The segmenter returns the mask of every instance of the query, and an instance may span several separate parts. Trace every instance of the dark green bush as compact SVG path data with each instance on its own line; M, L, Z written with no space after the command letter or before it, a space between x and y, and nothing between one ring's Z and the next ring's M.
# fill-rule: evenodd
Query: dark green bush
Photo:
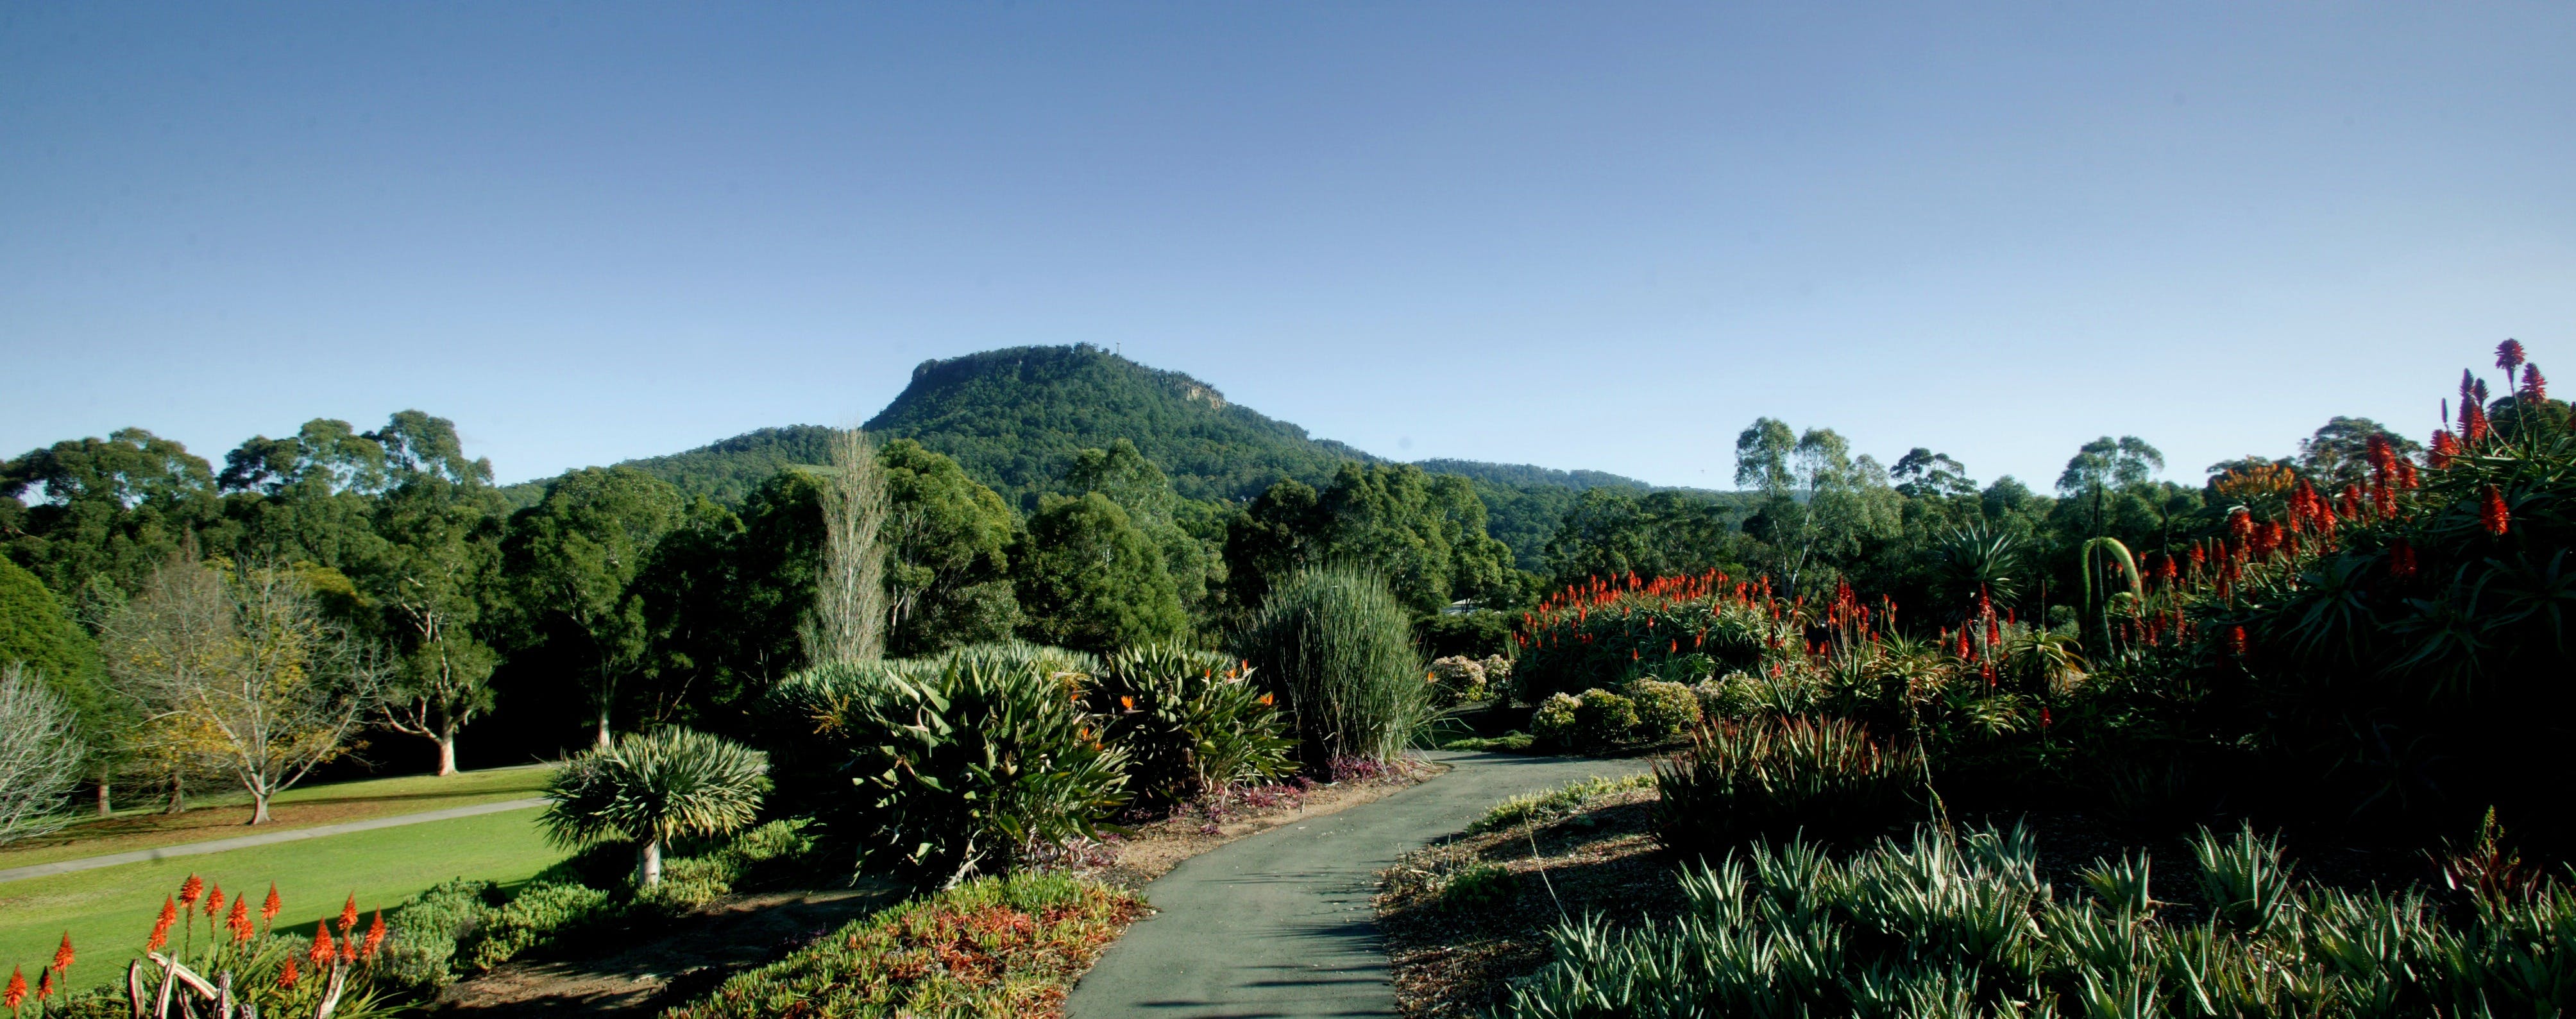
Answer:
M1125 802L1124 753L1104 744L1103 720L1082 710L1083 693L1096 666L1087 657L1023 646L963 648L930 664L884 668L849 677L806 674L781 685L780 711L802 717L815 736L798 742L807 776L798 787L829 832L857 844L865 861L944 883L978 871L1013 869L1026 850L1094 834L1096 822Z
M418 993L433 993L455 979L454 962L459 943L473 937L491 913L495 890L492 883L459 878L431 887L402 902L387 913L388 935L377 961L379 976L390 986Z
M1289 702L1304 764L1312 771L1326 772L1334 760L1353 757L1389 760L1402 752L1431 717L1431 686L1412 642L1409 612L1378 575L1349 565L1305 569L1273 588L1237 644L1259 678Z
M1104 719L1108 744L1126 751L1129 791L1144 805L1162 806L1189 799L1209 790L1278 777L1291 770L1289 752L1295 744L1284 736L1284 716L1274 709L1275 697L1254 685L1235 660L1214 653L1157 645L1111 655L1085 696L1090 711Z
M468 945L458 946L469 969L487 970L532 947L550 941L557 933L601 921L612 914L617 896L608 890L572 883L532 882L487 916Z
M1639 719L1635 704L1627 696L1595 688L1584 691L1574 714L1574 733L1578 747L1603 748L1615 746L1627 740L1638 727Z
M1925 805L1924 762L1919 749L1909 744L1881 744L1862 725L1844 719L1764 718L1703 727L1688 750L1657 766L1659 830L1664 843L1686 853L1710 853L1759 837L1788 838L1800 833L1813 842L1850 843L1921 817Z

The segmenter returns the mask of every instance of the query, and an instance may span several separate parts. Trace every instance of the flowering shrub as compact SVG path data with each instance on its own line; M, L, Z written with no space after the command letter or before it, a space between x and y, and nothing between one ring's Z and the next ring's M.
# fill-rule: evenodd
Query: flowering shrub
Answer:
M1219 655L1166 646L1151 646L1122 652L1109 658L1085 693L1087 710L1105 720L1106 743L1126 751L1128 787L1142 804L1162 808L1227 786L1276 778L1290 771L1293 742L1285 736L1285 717L1274 708L1275 696L1258 688L1238 661Z
M1489 675L1483 662L1462 656L1450 656L1433 660L1429 669L1436 689L1435 703L1441 706L1450 706L1464 702L1485 700L1488 695Z
M246 893L229 895L221 888L192 875L169 898L123 983L67 995L58 1005L47 1000L66 991L58 980L76 958L67 934L31 995L21 972L14 971L3 1002L15 1012L32 995L41 1012L79 1019L204 1016L214 1019L252 1019L256 1016L372 1019L399 1011L380 991L379 959L389 933L382 913L361 914L353 895L335 917L321 921L310 939L275 930L272 924L285 906L273 885L256 907ZM206 932L194 931L196 915L205 916Z
M703 1019L847 1016L973 1015L1016 1016L1057 1014L1070 986L1127 924L1142 916L1147 907L1134 894L1061 874L1019 874L1004 878L983 878L893 907L849 924L777 962L733 976L704 998L664 1011L664 1019Z
M1699 701L1690 688L1679 683L1645 679L1629 683L1626 693L1633 706L1636 721L1630 736L1649 742L1660 742L1682 734L1698 724L1702 715Z
M1554 746L1569 746L1577 742L1577 718L1583 702L1576 695L1557 693L1549 696L1537 706L1531 720L1531 735L1538 742Z

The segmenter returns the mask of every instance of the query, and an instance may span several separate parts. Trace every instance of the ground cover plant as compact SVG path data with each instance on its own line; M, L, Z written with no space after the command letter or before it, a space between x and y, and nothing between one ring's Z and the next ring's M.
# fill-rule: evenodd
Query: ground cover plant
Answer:
M1569 922L1555 932L1555 961L1515 991L1502 1014L1517 1017L1845 1014L1859 1016L2110 1015L2249 1016L2542 1015L2564 1010L2576 985L2576 900L2554 880L2444 909L2420 892L2352 892L2298 882L2278 846L2249 832L2201 835L2195 848L2206 911L2199 920L2170 916L2149 890L2149 859L2103 860L2080 875L2085 892L2062 901L2040 873L2028 834L2016 829L1950 832L1927 826L1839 861L1812 843L1764 844L1683 870L1680 916L1623 930L1596 917Z
M1145 912L1143 901L1131 893L1066 875L1019 874L970 881L856 921L773 964L732 977L702 1000L664 1012L665 1019L716 1019L720 1017L879 1016L944 1015L1001 1017L1055 1014L1072 983L1122 929Z

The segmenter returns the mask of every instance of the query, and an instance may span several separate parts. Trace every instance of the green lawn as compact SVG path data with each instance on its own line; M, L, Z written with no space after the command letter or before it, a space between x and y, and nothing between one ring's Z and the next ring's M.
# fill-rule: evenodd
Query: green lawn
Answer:
M281 794L272 802L272 823L255 828L246 826L249 798L238 790L191 799L191 811L176 815L163 814L157 804L142 803L108 817L85 820L61 831L0 846L0 870L126 851L229 838L268 831L316 826L535 796L551 773L552 764L472 771L446 777L420 775L296 787Z
M295 841L275 845L0 883L0 968L18 964L31 973L48 962L64 931L69 930L78 955L67 983L75 988L115 979L140 949L165 898L194 872L232 892L250 891L255 905L274 881L285 906L276 921L280 927L308 924L337 912L353 892L363 911L388 906L430 885L458 876L506 882L522 880L566 855L545 843L533 823L540 810L531 808L466 818ZM199 936L206 932L203 916L195 919Z

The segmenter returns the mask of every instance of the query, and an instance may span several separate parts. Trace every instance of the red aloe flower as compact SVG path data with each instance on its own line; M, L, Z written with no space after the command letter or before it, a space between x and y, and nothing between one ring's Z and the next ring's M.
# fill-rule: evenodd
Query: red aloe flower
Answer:
M387 935L387 929L380 909L375 913L365 936L361 954L362 958L372 958L379 948Z
M306 955L316 966L327 966L337 954L337 949L326 925L317 925L315 938Z
M54 970L40 970L40 979L34 995L39 1002L46 1000L54 993Z
M280 971L277 980L277 986L282 989L289 989L295 986L299 981L299 959L289 955Z
M206 896L203 907L205 913L210 920L214 919L221 910L226 898L218 883L211 887Z
M2536 404L2546 401L2546 380L2535 364L2526 364L2523 370L2523 391L2528 400Z
M2497 366L2510 374L2525 362L2525 349L2517 340L2508 339L2497 345Z
M226 923L233 932L237 942L248 941L255 932L246 897L236 897Z
M352 893L348 899L339 918L339 925L344 937L354 925L359 915L358 909Z
M0 1003L5 1003L14 1013L28 994L28 986L19 967L13 967L13 973L6 986L5 993L0 993Z
M282 901L273 882L260 908L260 916L263 926L268 926L282 909Z
M2500 491L2496 486L2491 485L2487 488L2482 519L2483 525L2491 534L2501 536L2508 532L2510 517L2508 508Z
M165 895L165 904L157 919L152 932L147 942L147 951L157 951L166 944L168 930L179 917L179 909L174 900Z
M191 874L182 884L177 900L179 906L183 908L192 907L203 894L204 883L198 875Z
M2451 431L2445 429L2435 433L2430 451L2427 457L2428 463L2436 469L2447 468L2453 458L2460 453L2461 447Z
M57 970L66 970L76 960L73 946L67 930L63 935L59 946L53 958L53 968Z
M2232 654L2242 656L2248 652L2249 642L2245 628L2240 625L2232 627L2229 636L2229 647Z

